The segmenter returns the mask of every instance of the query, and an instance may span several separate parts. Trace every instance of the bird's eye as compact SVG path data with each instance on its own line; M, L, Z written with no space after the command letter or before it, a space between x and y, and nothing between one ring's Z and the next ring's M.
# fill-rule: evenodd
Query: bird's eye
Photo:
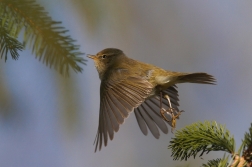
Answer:
M107 56L108 55L102 55L102 59L105 59Z

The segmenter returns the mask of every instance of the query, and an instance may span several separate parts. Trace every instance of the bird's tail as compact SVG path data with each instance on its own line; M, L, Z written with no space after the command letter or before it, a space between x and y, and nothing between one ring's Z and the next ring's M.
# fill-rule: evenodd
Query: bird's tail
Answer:
M192 83L209 84L215 84L216 81L214 77L213 76L206 73L188 73L190 74L186 74L179 76L178 77L178 81L181 83L187 82Z

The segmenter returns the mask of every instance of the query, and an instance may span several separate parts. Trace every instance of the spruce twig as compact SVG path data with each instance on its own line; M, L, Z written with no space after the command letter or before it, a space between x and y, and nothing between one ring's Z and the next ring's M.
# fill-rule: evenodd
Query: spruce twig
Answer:
M83 69L78 64L85 64L85 60L80 56L84 54L79 51L79 46L74 44L76 42L69 36L65 35L67 31L61 26L61 22L53 21L44 10L44 8L39 5L33 0L0 0L0 10L1 28L5 27L5 31L1 31L1 36L6 35L6 31L9 37L16 38L18 37L20 33L24 30L24 45L29 44L32 49L32 51L36 56L40 60L48 66L53 67L61 73L65 75L69 75L69 70L70 68L77 72L82 72ZM4 43L4 40L0 40L1 51L5 51L5 60L7 55L5 50L10 46ZM11 45L14 46L21 46L19 45ZM16 58L18 57L16 53ZM3 57L3 54L0 55Z
M251 127L249 128L249 132L247 132L245 133L243 142L244 142L243 152L243 156L246 161L247 161L250 166L252 166L252 124L251 122Z
M18 40L14 38L9 35L6 29L6 24L3 26L0 25L0 56L1 58L5 57L5 61L7 61L7 56L10 52L12 59L17 60L19 56L18 51L19 50L23 50L23 46ZM1 22L2 22L1 18L0 21Z
M206 120L203 124L202 122L195 123L186 127L180 131L175 132L175 138L172 138L168 147L172 149L172 155L175 161L176 160L180 159L181 160L187 160L190 156L194 156L194 159L199 152L201 157L204 153L208 153L211 151L224 151L233 154L235 149L235 142L233 136L230 135L230 133L225 127L221 125L216 125L218 124L214 121L210 122Z
M204 123L200 122L190 125L179 131L175 132L175 138L172 139L168 148L172 149L172 155L175 160L187 160L191 155L195 158L198 153L201 153L200 156L211 151L224 151L231 154L232 159L228 163L228 157L225 156L221 159L211 160L206 163L208 164L203 164L203 167L252 167L252 123L248 133L247 131L245 134L244 139L241 145L237 151L235 151L235 142L233 136L231 136L229 131L222 125L217 124L215 121L205 121Z
M227 167L228 163L228 156L227 158L224 154L224 157L222 159L218 158L219 159L210 160L206 163L208 164L204 164L201 166L206 167Z

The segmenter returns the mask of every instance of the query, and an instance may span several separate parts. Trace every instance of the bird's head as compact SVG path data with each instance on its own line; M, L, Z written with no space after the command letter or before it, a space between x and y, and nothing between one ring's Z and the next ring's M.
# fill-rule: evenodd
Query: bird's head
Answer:
M87 57L92 59L94 60L95 66L99 74L100 79L102 79L104 73L110 68L117 63L118 58L125 55L124 54L123 51L119 50L121 49L111 48L107 48L99 52L95 55L88 55Z

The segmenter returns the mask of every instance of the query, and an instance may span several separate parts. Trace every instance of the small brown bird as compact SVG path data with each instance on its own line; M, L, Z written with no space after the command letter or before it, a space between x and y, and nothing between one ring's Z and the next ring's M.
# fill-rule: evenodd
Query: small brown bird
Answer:
M140 62L127 57L121 50L114 48L108 48L99 52L95 55L88 55L89 58L93 59L101 81L100 90L100 109L98 130L95 141L96 145L95 148L95 152L102 147L102 142L106 147L108 140L108 136L112 140L115 132L119 131L119 125L123 123L125 118L127 118L130 112L134 111L139 126L144 135L147 135L149 129L154 137L158 139L160 135L158 128L164 133L168 134L167 122L173 129L176 125L176 120L181 113L178 109L178 94L175 84L188 82L189 83L212 84L216 83L214 77L206 73L186 73L167 71L156 66ZM166 107L168 109L164 109L162 106Z

